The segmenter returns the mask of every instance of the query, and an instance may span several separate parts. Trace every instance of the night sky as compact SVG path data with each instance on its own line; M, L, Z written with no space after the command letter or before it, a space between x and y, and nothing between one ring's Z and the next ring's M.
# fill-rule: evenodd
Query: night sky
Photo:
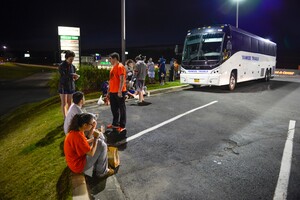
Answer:
M56 51L58 47L57 26L75 26L81 28L81 45L82 53L91 49L116 48L121 48L121 0L107 0L73 1L63 1L54 0L50 1L1 1L1 14L0 45L6 45L10 51ZM236 3L232 0L142 0L138 1L126 0L126 27L127 47L139 47L157 45L166 45L183 44L187 30L199 27L223 23L235 25L236 15ZM269 39L277 43L278 61L279 65L287 65L292 68L300 65L300 2L296 0L242 0L239 7L239 28Z

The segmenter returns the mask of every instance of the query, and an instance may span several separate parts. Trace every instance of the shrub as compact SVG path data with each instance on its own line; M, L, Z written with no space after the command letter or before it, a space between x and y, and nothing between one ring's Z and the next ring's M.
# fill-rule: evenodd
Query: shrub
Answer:
M109 76L110 70L106 69L99 69L94 67L88 66L81 66L79 70L77 72L80 76L80 78L75 82L76 86L76 90L78 90L82 91L86 93L92 92L99 91L103 82L108 80ZM58 87L60 75L58 71L53 73L52 78L49 82L48 84L50 87L50 91L53 95L54 94L58 92Z

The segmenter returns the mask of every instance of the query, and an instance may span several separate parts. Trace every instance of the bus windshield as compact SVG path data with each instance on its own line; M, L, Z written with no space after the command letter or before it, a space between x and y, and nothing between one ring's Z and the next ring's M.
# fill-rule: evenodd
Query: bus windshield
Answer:
M183 61L202 60L218 60L221 58L222 48L222 44L224 33L219 32L217 33L206 33L191 35L187 36L185 43L183 54Z

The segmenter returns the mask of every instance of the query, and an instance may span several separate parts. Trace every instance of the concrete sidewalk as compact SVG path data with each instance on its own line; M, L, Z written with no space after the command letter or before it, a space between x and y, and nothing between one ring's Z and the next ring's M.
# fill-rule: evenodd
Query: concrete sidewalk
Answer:
M73 199L79 200L94 199L94 197L90 195L89 196L89 191L92 191L98 193L97 195L97 199L106 200L125 200L126 198L115 175L111 176L104 180L94 182L96 181L91 177L92 175L92 170L88 171L86 175L80 175L72 176L73 190ZM188 85L181 85L183 86L178 86L153 90L149 90L148 92L150 92L150 96L158 94L171 92L178 91L188 88L192 87ZM85 105L89 105L97 103L98 99L91 99L93 100L87 100Z

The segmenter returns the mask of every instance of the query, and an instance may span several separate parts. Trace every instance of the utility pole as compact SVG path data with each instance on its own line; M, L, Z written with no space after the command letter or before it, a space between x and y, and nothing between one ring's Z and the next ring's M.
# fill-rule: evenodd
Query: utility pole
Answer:
M121 35L122 49L122 56L121 60L122 59L121 61L123 62L124 65L125 63L125 58L126 44L126 40L125 25L125 0L121 0L121 12L122 18L121 16L122 20L121 18L122 22L121 23L122 28L121 26L122 31Z
M236 14L236 28L238 28L238 19L239 5L239 0L237 0Z

